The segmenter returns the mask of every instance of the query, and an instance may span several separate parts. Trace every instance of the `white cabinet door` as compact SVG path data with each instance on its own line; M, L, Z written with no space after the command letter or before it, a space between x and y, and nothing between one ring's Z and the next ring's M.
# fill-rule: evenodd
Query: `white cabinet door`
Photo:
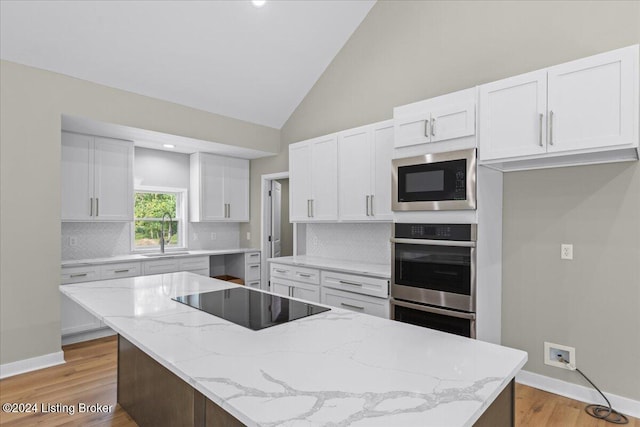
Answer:
M552 152L629 144L634 142L634 124L636 132L638 111L633 99L637 99L638 81L637 73L638 61L638 48L618 50L575 61L549 68L548 75L549 144L548 151Z
M395 137L395 147L397 148L425 143L431 142L431 129L430 122L431 116L430 111L425 111L420 113L398 117L394 117Z
M291 295L289 296L296 298L312 302L320 302L320 292L319 287L306 285L299 283L294 282L293 286L291 288Z
M372 193L371 187L372 167L373 162L372 155L372 131L369 125L340 133L338 144L339 151L338 155L339 161L339 205L340 219L348 221L366 221L370 219L370 200Z
M94 186L93 152L93 137L89 136L62 132L61 161L61 221L70 220L74 221L83 220L92 220L94 212L93 190Z
M61 333L63 336L73 334L99 329L103 326L100 320L63 294L61 294Z
M202 153L200 155L200 195L201 221L224 220L225 218L224 186L225 160L223 157Z
M249 160L233 158L226 158L224 161L224 196L227 210L226 215L227 220L237 222L249 221Z
M95 152L94 156L95 174L94 188L95 202L94 219L101 221L133 221L133 144L125 141L118 141L105 138L95 137L94 148Z
M334 134L315 139L312 144L311 183L312 188L311 209L311 216L313 221L329 221L338 219L338 198L337 135Z
M296 143L289 147L290 194L290 221L294 222L299 221L308 221L310 217L311 183L311 145L308 143Z
M479 133L479 155L481 160L488 160L546 153L546 71L542 70L513 77L480 86Z
M369 220L393 220L393 215L391 209L392 163L394 136L393 120L390 120L373 125L372 131L373 145L371 184L371 198L372 196Z
M474 135L475 131L475 103L468 103L463 105L456 105L446 106L442 108L434 109L431 113L431 142L435 142L459 138L467 136Z
M290 287L287 282L272 279L270 284L271 286L271 292L272 292L279 295L286 296L290 296Z

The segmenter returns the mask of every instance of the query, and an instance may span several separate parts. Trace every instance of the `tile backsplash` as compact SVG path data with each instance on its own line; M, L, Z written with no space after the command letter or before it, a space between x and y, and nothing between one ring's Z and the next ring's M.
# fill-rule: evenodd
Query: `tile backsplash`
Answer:
M360 262L390 264L391 252L390 239L392 235L392 223L346 223L328 224L316 223L306 225L306 255Z
M63 222L61 226L61 255L63 261L68 260L100 258L131 254L131 223L111 222ZM188 249L192 250L213 249L234 249L240 247L239 223L189 223L188 233L189 237ZM69 245L72 237L76 242L75 246ZM211 239L213 232L216 239Z

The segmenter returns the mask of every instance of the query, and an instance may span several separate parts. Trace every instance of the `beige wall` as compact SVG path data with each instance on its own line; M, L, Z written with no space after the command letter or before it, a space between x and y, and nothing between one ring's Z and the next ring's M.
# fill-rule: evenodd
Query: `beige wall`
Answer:
M530 360L525 369L583 384L575 373L542 366L542 348L544 339L577 347L577 362L604 390L640 400L640 370L636 367L640 356L640 279L639 275L640 243L640 164L621 164L505 174L503 342L529 352ZM423 2L379 1L356 31L282 129L283 150L278 157L253 161L251 169L263 174L287 170L286 144L392 117L392 107L586 56L640 42L640 2L591 1L541 2L430 1ZM559 243L573 243L576 260L572 262L559 262ZM259 236L259 221L253 209L252 224L254 238ZM254 194L260 178L252 175Z
M60 131L61 114L89 117L96 120L267 151L278 152L280 131L141 96L49 72L2 61L0 72L0 199L1 203L0 242L0 364L60 351L60 313L58 285L60 278Z

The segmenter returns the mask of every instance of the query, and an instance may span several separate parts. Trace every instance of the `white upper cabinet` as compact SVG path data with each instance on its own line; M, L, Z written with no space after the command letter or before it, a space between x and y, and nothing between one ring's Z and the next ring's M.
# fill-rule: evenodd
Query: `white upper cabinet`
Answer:
M638 94L639 75L638 71L639 51L637 46L620 49L480 86L479 91L480 104L479 121L479 155L481 163L502 170L518 170L557 166L597 163L638 159L638 121L640 98Z
M290 145L289 150L290 194L290 218L291 222L334 221L338 219L337 162L337 135L333 134Z
M387 220L392 219L391 210L391 162L393 146L393 120L344 131L339 133L338 147L339 167L339 219L345 221L364 221Z
M206 153L193 153L190 159L190 194L189 199L190 221L195 222L218 221L237 222L244 222L249 221L249 160L224 157Z
M394 132L395 148L406 147L421 144L452 140L475 135L475 89L461 91L399 107L394 108Z
M62 132L61 187L61 221L133 221L133 142Z

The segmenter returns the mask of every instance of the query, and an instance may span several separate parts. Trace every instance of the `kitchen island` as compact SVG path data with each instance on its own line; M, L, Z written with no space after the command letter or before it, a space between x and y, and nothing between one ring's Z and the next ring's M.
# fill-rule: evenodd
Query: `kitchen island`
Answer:
M496 425L495 418L487 421L486 416L501 418L508 426L513 414L513 379L528 358L525 352L397 322L335 308L328 311L258 331L251 330L174 301L172 297L231 288L237 285L188 273L171 273L60 286L60 291L98 317L120 335L119 348L118 401L140 425L151 424L140 415L146 406L161 410L186 399L191 412L183 414L181 410L168 410L169 414L189 415L188 425L205 425L210 416L225 420L228 426L238 422L252 426L298 425L435 426ZM145 378L161 378L158 384L145 383ZM175 391L174 387L183 387L185 392ZM167 426L176 421L165 418Z

